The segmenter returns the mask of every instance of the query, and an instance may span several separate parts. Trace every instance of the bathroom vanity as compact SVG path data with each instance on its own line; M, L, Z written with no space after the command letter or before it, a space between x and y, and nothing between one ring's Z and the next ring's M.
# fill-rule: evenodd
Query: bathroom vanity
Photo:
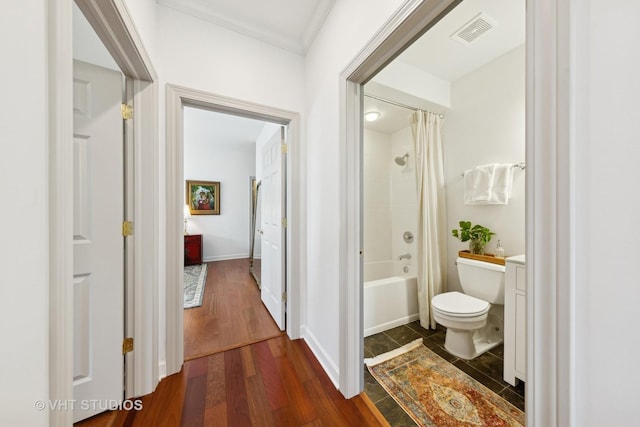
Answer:
M505 281L504 326L504 371L503 376L505 381L514 386L516 385L518 379L526 382L526 293L525 254L506 258Z

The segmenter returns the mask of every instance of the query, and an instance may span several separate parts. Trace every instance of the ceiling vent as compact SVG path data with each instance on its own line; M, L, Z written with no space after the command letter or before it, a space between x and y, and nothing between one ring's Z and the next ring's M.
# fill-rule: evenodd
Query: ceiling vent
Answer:
M452 33L451 38L465 45L469 45L470 44L481 36L487 33L491 29L496 26L496 22L485 14L481 13L466 23L453 34Z

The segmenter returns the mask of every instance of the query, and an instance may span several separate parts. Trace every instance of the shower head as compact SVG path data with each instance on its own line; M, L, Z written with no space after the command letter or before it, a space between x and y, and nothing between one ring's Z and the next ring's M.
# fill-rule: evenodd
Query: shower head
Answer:
M406 153L402 156L398 157L397 156L394 160L397 165L401 166L405 166L407 162L409 155L410 154Z

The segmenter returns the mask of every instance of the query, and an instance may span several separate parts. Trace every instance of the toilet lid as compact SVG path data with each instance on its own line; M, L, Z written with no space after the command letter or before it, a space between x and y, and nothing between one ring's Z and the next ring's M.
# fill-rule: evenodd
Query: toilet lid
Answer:
M437 295L432 299L432 304L433 308L441 312L450 314L455 316L466 317L482 314L488 310L490 306L489 302L455 291L453 292L448 292Z

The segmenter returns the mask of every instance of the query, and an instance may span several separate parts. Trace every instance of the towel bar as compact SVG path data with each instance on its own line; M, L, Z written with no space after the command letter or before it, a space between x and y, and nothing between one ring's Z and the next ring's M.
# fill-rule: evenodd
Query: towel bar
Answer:
M513 163L512 168L518 168L522 170L525 170L526 168L526 166L524 162L519 162L521 163L514 164ZM463 173L460 175L464 177L464 173Z

